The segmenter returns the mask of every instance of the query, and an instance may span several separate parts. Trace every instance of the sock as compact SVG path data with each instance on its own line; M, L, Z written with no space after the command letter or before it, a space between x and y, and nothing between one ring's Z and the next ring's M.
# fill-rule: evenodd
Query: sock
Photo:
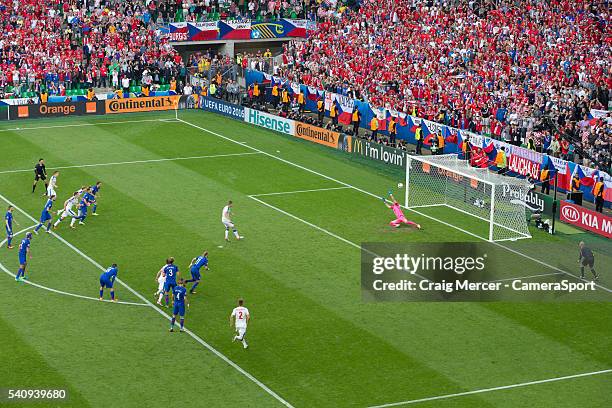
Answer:
M180 318L180 326L182 330L184 327L184 320L185 320L184 318Z
M190 280L185 280L185 283L188 283L195 282L195 279L188 279Z
M598 276L595 270L593 269L591 269L591 271L594 277L597 277Z
M63 219L59 218L58 218L54 224L53 223L54 227L57 227L61 221Z
M161 301L163 297L163 292L160 292L158 299L158 303L161 303Z
M19 279L24 273L22 268L19 268L16 278L17 279Z
M226 228L225 234L225 238L227 241L229 234L229 232Z
M249 346L248 345L245 339L243 337L242 342L242 343L245 348Z
M48 189L48 183L45 183L45 191L49 190Z
M172 317L171 322L171 328L173 328L175 323L176 318L174 317Z
M72 218L70 225L71 227L74 226L75 222L76 222L76 218Z
M97 205L98 204L94 204L93 207L93 213L96 213Z
M234 228L233 233L237 239L239 239L239 235L237 229L235 229Z
M9 236L7 239L7 246L11 246L12 238L12 236Z
M50 231L51 226L51 222L50 221L47 225L46 231Z
M584 277L584 269L583 265L580 269L581 278L582 277Z
M111 293L111 300L114 300L115 299L114 290L111 290L110 295Z
M169 305L169 296L167 293L165 299L166 305Z
M99 294L99 298L103 298L103 289L100 289Z
M44 225L41 223L39 223L35 229L35 232L39 231L39 229Z
M198 285L199 283L197 280L193 285L191 289L190 288L190 292L194 291Z
M36 183L34 183L32 187L32 193L34 193L36 188Z

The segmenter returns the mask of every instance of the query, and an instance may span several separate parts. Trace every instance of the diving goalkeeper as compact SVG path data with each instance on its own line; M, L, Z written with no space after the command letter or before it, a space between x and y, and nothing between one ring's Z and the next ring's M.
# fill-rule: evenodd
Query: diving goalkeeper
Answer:
M417 229L421 229L420 225L412 221L407 220L402 210L400 205L394 197L390 191L389 196L391 199L392 205L388 204L386 199L382 198L385 205L395 213L396 219L390 222L391 227L399 228L401 224L411 225L412 226L416 226Z

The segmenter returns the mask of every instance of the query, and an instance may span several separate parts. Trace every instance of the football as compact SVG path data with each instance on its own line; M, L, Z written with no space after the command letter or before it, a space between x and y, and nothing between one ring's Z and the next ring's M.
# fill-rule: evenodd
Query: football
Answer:
M400 189L403 188L404 184L403 186L403 183L398 183L397 187Z

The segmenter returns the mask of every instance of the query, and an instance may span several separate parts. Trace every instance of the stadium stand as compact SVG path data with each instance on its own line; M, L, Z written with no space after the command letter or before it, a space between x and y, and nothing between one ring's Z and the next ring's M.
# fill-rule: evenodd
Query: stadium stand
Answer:
M534 149L543 151L569 140L585 163L593 162L610 168L610 139L612 131L609 123L589 117L590 109L608 109L612 79L610 67L612 38L609 34L607 7L593 1L538 0L516 1L478 1L364 0L358 8L341 7L335 12L319 12L318 32L305 42L293 42L284 49L284 68L278 74L293 81L366 100L375 106L385 106L449 125L513 142L531 139ZM554 154L569 156L573 153L564 148Z

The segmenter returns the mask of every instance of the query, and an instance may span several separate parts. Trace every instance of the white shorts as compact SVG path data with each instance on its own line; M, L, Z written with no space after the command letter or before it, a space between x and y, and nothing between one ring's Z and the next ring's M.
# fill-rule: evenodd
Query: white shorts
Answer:
M159 293L164 292L165 280L163 281L159 281L158 287L158 291Z
M233 229L235 226L232 222L226 221L222 221L223 225L227 228L229 228Z
M56 193L53 187L48 187L47 190L47 196L50 197L56 195Z
M73 210L69 210L67 211L63 211L61 215L62 220L63 219L69 217L75 217L77 216L75 212Z
M246 332L247 327L245 326L237 326L236 329L237 334L241 341L243 339Z

